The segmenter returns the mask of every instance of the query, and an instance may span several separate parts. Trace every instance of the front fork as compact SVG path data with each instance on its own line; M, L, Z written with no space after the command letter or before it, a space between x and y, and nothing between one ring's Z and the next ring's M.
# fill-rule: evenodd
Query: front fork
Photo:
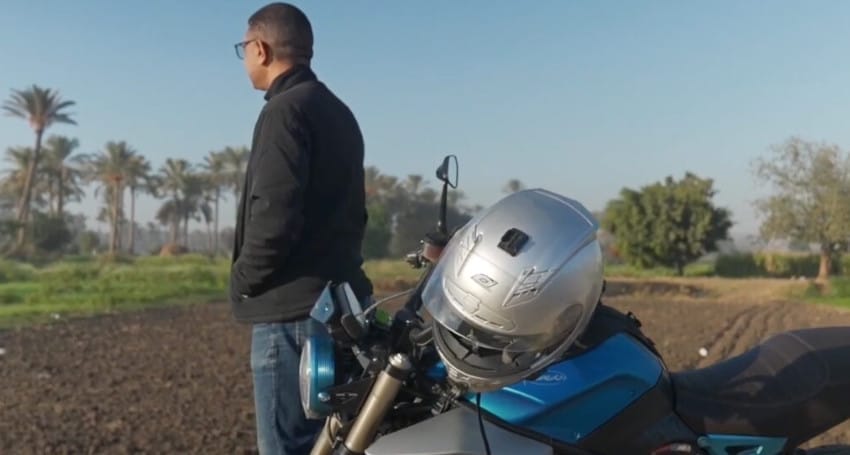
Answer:
M355 420L345 437L344 441L340 441L337 435L342 425L336 415L328 417L324 426L312 450L310 455L362 455L373 440L378 428L395 399L402 384L412 369L412 365L407 355L400 353L390 355L388 364L379 374Z

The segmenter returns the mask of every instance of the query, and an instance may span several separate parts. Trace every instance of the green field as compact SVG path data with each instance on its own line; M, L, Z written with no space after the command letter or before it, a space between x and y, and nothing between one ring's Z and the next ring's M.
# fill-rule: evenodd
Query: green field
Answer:
M202 256L189 255L178 258L144 257L112 261L101 261L89 259L70 259L41 267L0 260L0 325L8 326L23 322L32 322L60 318L67 315L85 315L155 305L223 299L227 284L229 264L222 260L213 260Z
M19 262L0 261L0 327L61 319L71 315L85 315L163 305L225 300L230 262L225 259L214 260L201 255L186 255L174 258L150 256L107 261L89 258L70 258L41 267ZM610 282L628 286L629 292L658 292L660 283L665 290L696 286L719 299L756 298L770 288L769 298L803 299L811 302L850 307L850 278L835 278L825 289L807 281L774 278L752 279L739 279L711 277L711 264L696 264L687 268L685 278L672 277L672 271L663 269L640 270L623 266L606 267L606 274ZM364 268L380 293L412 287L421 273L399 260L368 261Z
M148 256L107 261L84 257L70 258L41 267L19 262L0 261L0 328L35 322L45 322L70 316L87 315L126 310L152 306L226 300L230 264L228 259L213 259L200 255L185 255L178 257ZM401 261L370 261L364 267L378 290L393 290L411 285L421 273Z

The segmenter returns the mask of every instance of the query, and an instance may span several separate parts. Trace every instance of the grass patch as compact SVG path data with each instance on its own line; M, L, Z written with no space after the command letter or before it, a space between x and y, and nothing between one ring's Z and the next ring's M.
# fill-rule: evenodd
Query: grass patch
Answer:
M803 296L808 301L812 303L821 304L846 308L850 308L850 278L846 277L834 277L826 284L812 282L808 285Z
M390 292L402 290L415 286L423 272L423 269L415 269L402 260L375 260L364 263L364 270L372 282L375 289L379 292Z
M176 257L151 256L134 258L126 257L109 258L75 257L41 267L0 259L0 327L32 322L53 320L56 316L87 315L156 306L226 299L230 265L229 259L190 254ZM785 279L753 278L731 279L707 276L713 273L713 264L697 263L686 268L686 277L676 277L672 269L640 270L626 266L607 266L605 271L608 282L607 297L624 296L663 297L751 302L794 299L850 307L850 278L835 278L827 289L815 288L809 281ZM379 295L411 288L423 273L400 260L367 261L364 268Z
M647 278L670 277L676 277L676 269L660 267L643 269L623 264L605 265L605 272L606 276L614 277L633 278ZM714 264L710 263L694 263L685 267L684 272L684 277L705 277L715 275Z
M216 261L206 258L160 258L152 259L148 258L112 260L81 260L63 261L38 269L22 264L0 264L0 275L19 266L20 271L14 271L20 281L0 283L0 327L24 323L53 320L57 316L86 315L134 309L150 306L215 299L220 300L225 298L229 274L229 264L223 261Z
M190 254L176 257L147 256L134 258L130 257L96 258L81 256L39 267L12 261L0 261L0 328L39 322L48 322L58 318L99 314L158 306L226 299L230 265L229 259ZM368 261L363 267L374 283L378 293L411 287L419 279L420 271L399 260Z

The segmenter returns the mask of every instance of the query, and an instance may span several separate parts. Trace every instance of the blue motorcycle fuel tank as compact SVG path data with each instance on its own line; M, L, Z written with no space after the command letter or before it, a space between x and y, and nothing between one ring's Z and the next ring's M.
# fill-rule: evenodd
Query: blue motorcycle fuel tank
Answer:
M519 382L496 391L481 394L481 408L505 422L566 443L576 443L614 417L656 385L664 370L664 366L646 347L630 336L623 333L611 337L589 351L551 366L536 379ZM471 394L465 398L475 404L475 395Z

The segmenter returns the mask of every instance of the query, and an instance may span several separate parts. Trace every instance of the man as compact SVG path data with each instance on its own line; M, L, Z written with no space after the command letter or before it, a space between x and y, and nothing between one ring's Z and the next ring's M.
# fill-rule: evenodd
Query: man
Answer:
M362 269L361 245L366 223L364 172L364 145L359 126L351 111L316 76L310 68L313 43L312 27L303 12L287 3L271 3L250 16L244 41L235 46L254 88L265 92L266 103L257 120L238 210L230 285L232 308L236 321L253 324L251 353L258 445L261 454L307 454L323 422L306 419L299 400L298 367L302 343L312 333L318 334L324 329L307 315L328 280L349 282L358 298L365 304L372 294L372 286Z

